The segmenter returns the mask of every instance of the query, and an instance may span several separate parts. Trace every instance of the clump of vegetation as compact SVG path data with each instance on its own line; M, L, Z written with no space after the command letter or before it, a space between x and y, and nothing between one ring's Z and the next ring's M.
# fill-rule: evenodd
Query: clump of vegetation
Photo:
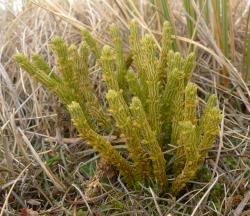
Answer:
M171 28L168 22L164 22L161 49L158 53L154 39L147 34L141 39L138 25L134 20L130 24L130 54L132 58L132 62L127 61L122 42L121 35L117 26L113 25L110 31L114 46L113 48L106 45L100 50L89 32L83 30L83 41L79 47L75 45L68 46L63 39L57 37L52 41L51 46L57 57L59 76L54 73L40 55L33 55L31 62L24 54L16 54L16 60L24 70L58 96L67 107L79 132L86 142L100 153L101 157L110 163L119 170L127 184L133 187L140 183L152 186L160 192L170 191L177 196L189 180L194 178L198 169L202 166L208 150L212 146L219 131L219 125L221 118L220 110L216 106L216 97L211 94L201 119L197 118L197 86L190 82L191 73L195 61L193 52L184 59L179 52L172 51ZM106 101L101 101L97 96L94 88L89 78L89 71L88 62L90 53L95 55L97 62L102 68L102 77L106 85ZM122 155L104 135L124 136L128 154ZM175 160L172 168L167 173L167 158L164 153L170 143L176 146L176 150L173 156ZM175 181L168 187L168 175L175 174Z

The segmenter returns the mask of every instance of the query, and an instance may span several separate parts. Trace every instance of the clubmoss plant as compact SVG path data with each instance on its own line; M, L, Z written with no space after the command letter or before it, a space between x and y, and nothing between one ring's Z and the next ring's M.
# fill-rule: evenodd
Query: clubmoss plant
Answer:
M212 147L218 134L221 117L220 111L216 106L216 98L213 94L209 99L200 120L197 116L197 108L198 102L196 85L190 82L191 74L195 58L193 52L184 58L177 52L172 51L171 28L168 22L164 22L161 51L157 50L155 42L151 36L145 35L141 40L138 24L133 20L130 24L130 54L126 55L123 48L122 37L117 26L112 25L110 31L114 46L113 48L106 45L101 49L88 31L83 30L83 41L78 47L74 45L68 46L65 41L58 37L51 42L51 48L57 56L58 69L60 75L55 74L40 55L35 54L30 61L24 54L17 54L16 59L22 68L28 72L31 76L57 95L67 107L72 116L75 125L83 139L100 154L102 158L109 162L118 169L128 185L135 186L139 182L148 186L152 186L160 192L171 191L174 195L178 195L188 181L194 178L197 172L201 167L207 154L207 150ZM90 55L95 57L102 71L102 78L106 86L106 101L100 101L90 80L88 61ZM124 137L127 148L127 155L119 152L104 136L111 133ZM167 167L167 158L164 153L170 143L176 146L176 152L172 155L174 159L173 167ZM175 180L170 184L166 178L170 175L175 175Z

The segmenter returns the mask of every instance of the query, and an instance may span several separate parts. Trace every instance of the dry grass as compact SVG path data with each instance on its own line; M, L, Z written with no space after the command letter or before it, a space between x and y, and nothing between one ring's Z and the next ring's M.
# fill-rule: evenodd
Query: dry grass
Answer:
M19 11L14 10L14 2L5 1L5 10L0 9L0 114L1 137L0 150L0 215L15 215L21 211L23 215L92 215L226 215L250 215L250 134L250 82L242 75L242 60L246 52L245 35L250 2L246 0L231 1L231 15L228 20L232 25L233 38L234 46L233 57L227 58L216 40L216 25L206 24L198 9L194 7L197 19L194 25L195 37L187 37L186 19L182 1L170 1L170 16L176 30L176 46L184 56L190 49L195 49L197 56L197 63L192 80L199 85L200 103L202 109L203 101L212 92L218 95L220 107L224 114L220 136L217 143L210 153L200 174L181 197L175 198L168 194L158 197L151 188L142 188L140 192L135 192L126 187L111 167L103 162L97 164L99 157L95 152L88 148L82 140L78 139L67 113L56 98L34 81L14 63L13 57L16 52L23 52L29 55L35 52L42 53L53 67L55 62L48 50L48 44L54 35L62 35L68 42L79 43L81 39L79 28L88 28L101 44L110 42L107 32L109 25L115 21L122 29L125 39L128 33L128 21L134 17L140 24L143 31L153 35L157 44L160 39L162 12L148 0L106 1L91 1L77 0L72 4L68 1L30 1ZM98 71L93 70L93 82L98 83ZM228 74L222 72L225 68ZM215 16L210 14L211 20ZM116 147L123 148L123 144ZM226 79L226 84L221 81Z

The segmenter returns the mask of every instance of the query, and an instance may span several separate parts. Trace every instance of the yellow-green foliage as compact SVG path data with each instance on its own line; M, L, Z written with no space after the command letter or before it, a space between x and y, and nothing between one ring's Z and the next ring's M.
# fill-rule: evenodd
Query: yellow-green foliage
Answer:
M131 159L135 162L135 166L140 175L142 181L146 180L146 179L149 175L149 168L148 170L149 163L149 159L148 159L145 151L142 146L140 138L141 138L139 133L132 127L132 121L133 119L129 110L129 108L126 103L122 95L122 91L118 92L112 89L110 89L107 94L106 97L109 103L110 109L110 111L116 122L116 126L122 131L126 138L126 139L128 150L131 156Z
M197 172L204 162L208 149L212 147L219 132L219 125L221 118L220 112L216 105L216 98L213 94L209 99L200 120L197 117L197 108L198 102L196 85L190 82L191 73L194 63L194 56L193 52L184 59L179 52L172 52L171 29L169 23L164 23L161 50L157 50L154 39L146 34L141 40L139 28L136 22L132 21L130 25L130 55L126 54L123 49L122 36L117 26L112 25L110 31L114 46L113 48L106 45L101 49L88 31L83 30L83 41L79 46L73 45L69 46L60 38L54 38L50 46L57 57L59 75L52 71L40 55L33 55L31 62L24 54L17 54L16 59L22 68L27 71L30 75L56 94L67 107L80 134L89 145L99 152L102 157L118 169L126 182L131 186L137 185L139 182L148 186L152 186L160 192L169 191L176 195L183 189L188 181L194 178ZM106 85L106 101L100 101L90 80L89 73L89 55L96 58L96 62L102 70L102 78ZM111 133L123 137L127 146L127 154L121 155L104 136ZM164 153L170 143L176 146L176 152L172 155L175 159L172 167L167 167L167 162ZM176 175L170 188L167 179L168 175ZM127 64L126 56L132 56L132 64Z

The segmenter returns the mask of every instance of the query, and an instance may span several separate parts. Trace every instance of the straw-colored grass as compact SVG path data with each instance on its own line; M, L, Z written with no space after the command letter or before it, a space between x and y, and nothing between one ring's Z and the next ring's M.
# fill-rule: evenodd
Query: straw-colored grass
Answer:
M17 215L20 211L25 215L39 214L50 215L169 215L250 215L250 134L250 48L249 15L250 0L217 0L191 1L135 0L118 1L114 0L90 1L81 0L69 1L38 1L29 1L20 10L16 10L15 1L0 1L0 126L1 130L0 149L0 215ZM13 58L17 51L30 55L35 52L41 53L56 71L54 60L47 46L56 34L69 41L77 44L81 41L80 28L87 28L98 41L100 46L105 43L112 44L107 32L111 23L117 23L122 30L125 44L128 33L128 21L135 18L143 30L143 32L152 35L158 45L163 21L169 19L175 32L173 48L185 55L192 50L196 52L197 60L192 79L198 86L200 101L200 114L209 93L217 94L223 115L220 136L216 145L210 151L204 166L196 180L191 183L180 197L175 198L168 194L159 198L151 188L146 188L142 185L140 191L132 191L122 182L114 169L104 162L99 160L99 155L85 145L84 141L79 138L71 123L69 115L59 101L18 67ZM99 68L92 66L92 80L101 98L103 96ZM123 138L107 137L117 148L124 149ZM176 149L170 144L167 153Z

